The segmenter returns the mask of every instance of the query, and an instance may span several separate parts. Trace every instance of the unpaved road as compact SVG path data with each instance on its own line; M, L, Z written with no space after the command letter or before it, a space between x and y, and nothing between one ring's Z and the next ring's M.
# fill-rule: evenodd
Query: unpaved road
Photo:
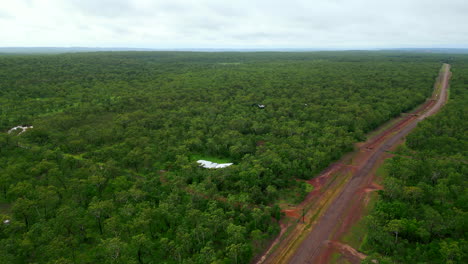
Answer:
M404 117L387 129L370 139L351 157L345 157L340 162L333 164L319 176L310 182L317 188L296 209L306 209L305 223L289 224L290 230L283 235L260 259L257 263L328 263L330 257L325 254L328 247L328 241L346 229L350 222L356 221L359 216L359 203L356 199L364 189L372 185L373 175L372 171L383 158L386 151L398 145L407 134L416 127L417 123L438 111L447 100L447 92L450 75L450 65L444 64L435 85L435 92L432 98L410 115Z

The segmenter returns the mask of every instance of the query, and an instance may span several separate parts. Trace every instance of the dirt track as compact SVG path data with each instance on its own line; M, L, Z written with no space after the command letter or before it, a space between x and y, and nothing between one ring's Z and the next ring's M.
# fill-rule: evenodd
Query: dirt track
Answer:
M260 259L257 263L329 263L330 253L329 241L337 239L354 223L361 217L367 190L372 189L373 171L382 161L385 157L386 151L397 146L408 133L415 128L418 122L438 111L447 100L447 92L450 75L450 65L444 64L434 87L433 97L412 113L401 118L389 128L381 132L361 145L358 151L348 155L338 162L333 164L310 182L315 188L300 205L286 210L288 216L283 221L283 229L280 236ZM303 209L305 213L304 223L297 216L302 214Z

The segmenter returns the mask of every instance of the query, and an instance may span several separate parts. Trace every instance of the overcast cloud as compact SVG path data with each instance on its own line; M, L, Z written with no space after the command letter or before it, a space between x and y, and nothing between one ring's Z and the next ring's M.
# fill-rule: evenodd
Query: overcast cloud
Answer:
M110 0L0 0L0 46L67 46L159 48L165 49L178 48L329 48L333 49L362 48L428 47L468 47L468 0L288 0L283 1L275 0Z

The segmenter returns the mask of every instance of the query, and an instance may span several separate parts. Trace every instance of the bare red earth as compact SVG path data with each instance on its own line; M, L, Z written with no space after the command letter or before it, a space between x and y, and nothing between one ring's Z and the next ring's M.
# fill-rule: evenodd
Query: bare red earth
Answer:
M390 155L386 152L401 143L403 139L411 130L415 128L418 122L438 111L446 101L447 97L448 82L450 77L450 65L445 63L435 86L435 95L412 113L404 116L389 128L383 131L363 144L359 144L359 151L346 156L338 162L333 164L317 177L308 182L314 186L314 190L310 193L302 203L293 208L285 209L286 217L297 221L281 221L288 224L283 225L281 234L272 244L270 248L259 258L257 263L329 263L332 252L355 252L348 247L336 246L340 237L354 224L361 218L364 209L369 200L369 192L383 188L373 182L375 169ZM351 258L350 263L359 263L362 254L355 258ZM305 217L301 218L305 211ZM286 229L291 230L285 233ZM440 85L440 90L436 88ZM301 220L305 220L303 224Z
M350 246L346 244L341 243L338 241L328 241L327 246L335 251L335 252L339 252L347 261L353 264L357 264L359 263L367 257L368 256L358 251Z

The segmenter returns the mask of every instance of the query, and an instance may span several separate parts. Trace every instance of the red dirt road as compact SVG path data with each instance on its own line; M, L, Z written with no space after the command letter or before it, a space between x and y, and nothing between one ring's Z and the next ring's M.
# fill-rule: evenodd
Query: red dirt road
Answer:
M287 215L283 221L282 231L280 235L257 263L329 263L331 253L337 247L330 247L330 241L336 241L361 217L363 209L368 200L368 192L381 188L373 183L374 171L387 155L386 151L392 149L401 143L404 137L412 131L421 120L437 112L447 100L447 92L450 75L450 65L444 64L435 85L433 97L412 113L403 117L389 128L381 132L361 145L358 151L345 156L342 160L332 165L317 177L308 182L316 187L306 198L303 202L294 208L288 208ZM304 214L304 222L302 222L302 214Z

